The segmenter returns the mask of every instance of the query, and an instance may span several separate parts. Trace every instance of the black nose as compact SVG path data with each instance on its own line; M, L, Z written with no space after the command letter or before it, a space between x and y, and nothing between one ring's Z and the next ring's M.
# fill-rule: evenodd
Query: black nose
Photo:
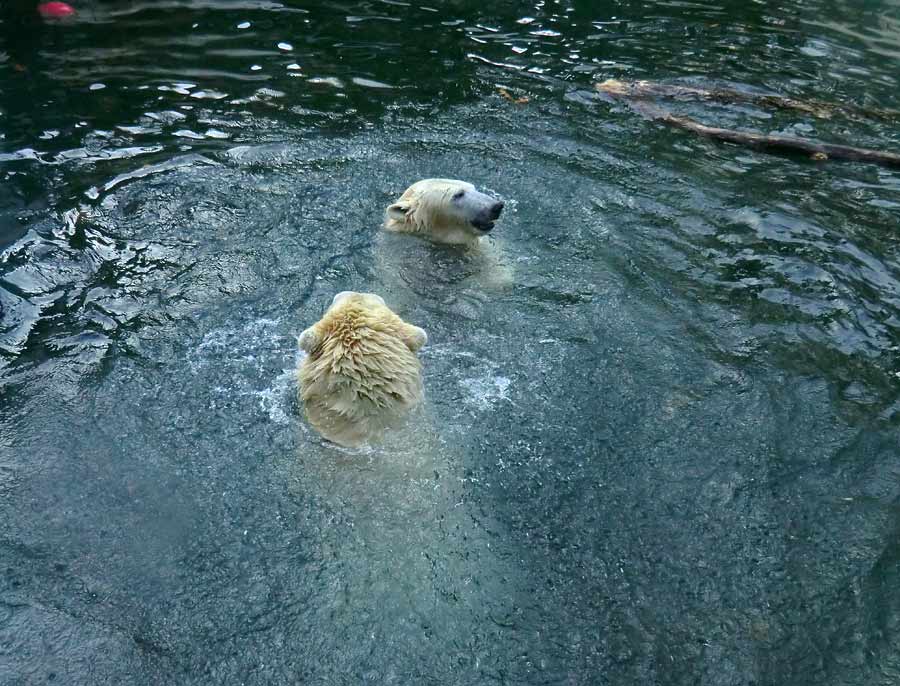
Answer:
M490 214L492 219L498 219L504 207L504 203L501 201L497 201L490 209Z

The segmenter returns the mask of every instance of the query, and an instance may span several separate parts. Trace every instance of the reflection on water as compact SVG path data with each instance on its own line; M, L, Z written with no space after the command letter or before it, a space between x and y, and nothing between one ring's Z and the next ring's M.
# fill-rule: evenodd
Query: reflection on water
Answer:
M663 102L703 122L900 151L895 121L900 16L894 4L806 3L500 3L83 1L70 21L43 23L28 2L3 3L0 16L0 522L0 683L527 683L894 684L898 678L897 422L900 415L900 270L896 245L900 181L897 172L861 164L819 164L716 144L646 122L595 94L593 82L613 78L729 86L848 106L826 120L750 104ZM326 445L305 426L295 396L296 337L338 290L381 291L401 316L425 327L426 406L383 447L347 453ZM508 200L496 238L513 283L491 288L475 262L430 245L376 240L383 208L415 179L431 176L461 177Z

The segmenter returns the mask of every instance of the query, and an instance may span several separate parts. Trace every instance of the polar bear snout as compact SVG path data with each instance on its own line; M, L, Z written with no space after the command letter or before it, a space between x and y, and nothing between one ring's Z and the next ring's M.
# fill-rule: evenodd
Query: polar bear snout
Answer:
M479 212L476 216L470 223L478 230L485 233L491 231L494 227L494 222L498 220L504 207L503 201L497 201L489 207Z
M504 207L503 201L489 195L479 192L472 187L460 189L453 197L452 202L463 219L480 233L486 233L494 228L494 222L498 220Z

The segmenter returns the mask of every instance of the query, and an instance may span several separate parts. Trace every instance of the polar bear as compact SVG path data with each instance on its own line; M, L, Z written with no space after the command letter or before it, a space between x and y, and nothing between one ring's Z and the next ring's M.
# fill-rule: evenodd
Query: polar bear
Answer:
M390 231L416 234L436 242L472 247L493 229L504 208L504 202L478 191L473 184L459 180L430 178L419 181L410 186L397 201L388 206L385 213L385 228Z
M439 296L438 283L452 287L446 295L452 302L448 307L471 313L472 305L487 297L489 292L504 290L514 282L513 269L505 257L501 241L491 234L504 209L504 202L477 190L474 185L461 180L429 178L414 183L395 201L386 208L382 233L376 241L376 268L381 283L390 296L401 298L410 291L417 293L417 302ZM420 245L410 245L403 236L414 235L428 240Z
M331 305L320 321L303 331L298 340L299 347L307 353L299 369L300 395L310 424L325 438L343 447L355 447L378 438L385 429L394 425L422 399L421 365L415 353L428 341L424 330L405 322L387 307L384 300L376 294L345 291L335 295Z

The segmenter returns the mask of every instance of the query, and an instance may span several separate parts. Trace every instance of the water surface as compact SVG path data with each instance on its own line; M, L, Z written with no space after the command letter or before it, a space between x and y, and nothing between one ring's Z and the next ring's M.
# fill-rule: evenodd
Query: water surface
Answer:
M24 2L3 7L0 69L0 684L895 684L900 678L900 530L898 448L900 349L899 175L876 166L767 155L667 130L597 96L592 83L610 78L735 87L874 110L899 110L900 7L894 2L683 3L503 2L146 2L82 2L73 21L42 24ZM425 406L381 447L347 453L324 443L305 425L295 399L296 335L318 317L338 290L376 290L407 320L425 328ZM484 283L471 262L451 249L377 237L382 209L410 183L426 176L465 178L507 200L495 245L512 277L508 285ZM825 120L743 104L668 102L666 106L709 123L900 151L896 117L846 114Z

